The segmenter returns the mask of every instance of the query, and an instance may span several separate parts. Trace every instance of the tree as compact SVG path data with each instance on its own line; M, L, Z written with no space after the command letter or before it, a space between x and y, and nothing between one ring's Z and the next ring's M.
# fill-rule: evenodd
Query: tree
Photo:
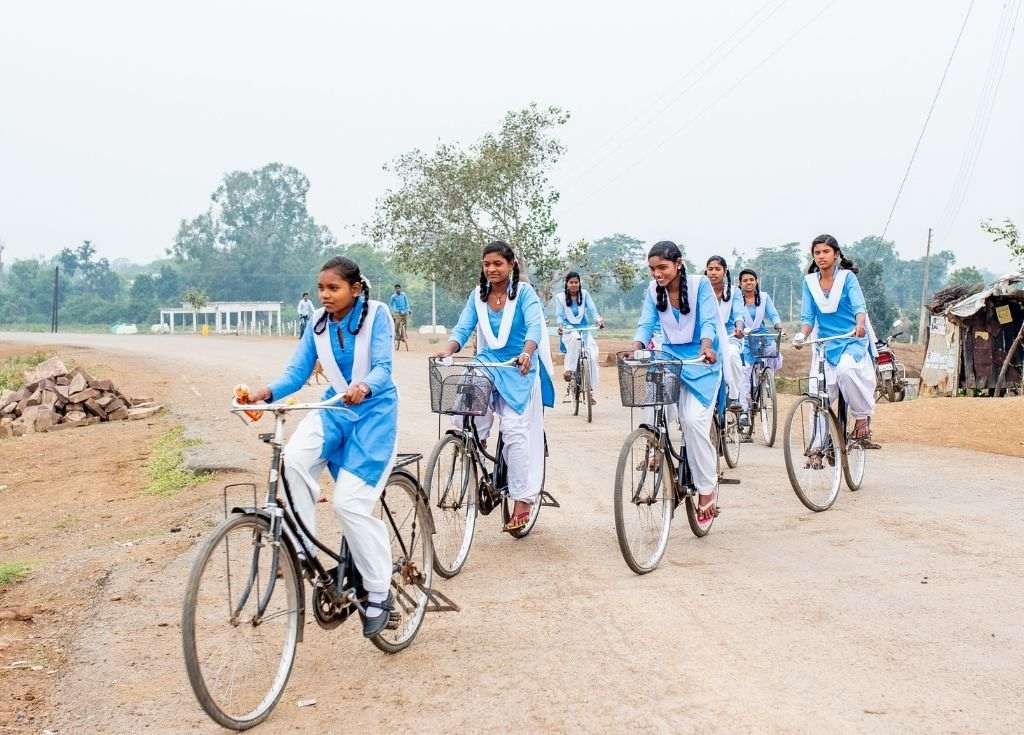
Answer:
M173 246L169 251L182 266L187 281L220 299L252 298L291 301L295 294L307 289L326 249L337 244L329 229L316 223L306 207L310 185L307 177L295 168L272 162L255 171L235 171L226 175L211 197L212 205L207 211L189 220L182 220Z
M864 294L870 318L878 337L884 339L888 334L889 329L898 316L898 311L890 302L884 284L884 268L881 261L866 261L859 269L858 278Z
M568 113L556 107L540 108L534 104L524 109L507 113L498 133L488 133L466 149L454 144L440 144L431 155L417 149L404 154L384 168L398 177L398 187L385 192L366 231L375 243L390 248L399 267L425 277L434 277L439 286L451 292L465 292L477 280L481 247L491 240L505 240L515 249L530 280L539 286L551 282L561 265L553 209L560 195L549 185L548 173L565 150L553 132L568 121Z
M1007 217L1002 225L993 225L991 220L982 220L981 227L984 231L993 236L994 242L1004 244L1009 251L1010 257L1020 268L1024 268L1024 243L1020 242L1017 226Z
M790 320L797 318L799 314L799 306L802 290L801 280L803 273L799 242L791 242L777 247L760 247L754 257L742 265L757 272L761 289L771 294L783 319ZM733 271L734 286L738 285L738 271ZM793 303L792 314L788 306Z
M592 243L582 240L570 245L565 256L560 281L567 271L578 271L583 278L587 288L596 293L601 291L608 281L615 284L621 292L630 292L642 278L642 265L644 257L643 241L622 233L616 234L598 239Z
M967 288L975 288L980 290L986 283L985 278L979 270L972 266L968 266L953 271L950 273L946 286L959 286Z

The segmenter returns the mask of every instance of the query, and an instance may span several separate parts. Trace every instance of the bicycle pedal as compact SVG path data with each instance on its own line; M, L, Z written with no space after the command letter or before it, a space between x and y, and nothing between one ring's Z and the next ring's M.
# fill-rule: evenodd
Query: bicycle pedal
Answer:
M397 611L391 611L389 617L388 623L385 627L389 630L394 630L399 628L401 621L401 614Z

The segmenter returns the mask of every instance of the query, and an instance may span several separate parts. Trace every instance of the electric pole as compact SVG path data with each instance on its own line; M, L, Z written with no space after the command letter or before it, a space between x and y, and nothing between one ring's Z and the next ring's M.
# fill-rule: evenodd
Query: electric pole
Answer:
M918 342L925 345L927 334L929 318L929 313L926 308L928 289L929 273L930 250L932 239L932 228L928 228L928 233L925 258L924 259L924 269L921 301Z
M59 324L58 320L59 300L59 266L55 266L54 275L53 300L52 306L51 327L51 333L57 333Z

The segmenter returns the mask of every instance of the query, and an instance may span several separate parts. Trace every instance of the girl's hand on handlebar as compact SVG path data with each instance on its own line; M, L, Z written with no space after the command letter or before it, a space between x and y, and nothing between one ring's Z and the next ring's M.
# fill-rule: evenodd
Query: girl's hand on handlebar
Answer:
M604 329L605 327L605 321L602 319L598 319L597 322L599 329Z
M349 387L342 397L343 402L348 405L359 405L370 393L370 388L364 383L359 383Z
M861 338L865 336L866 332L864 325L858 324L854 331L854 337Z
M714 364L717 360L717 356L713 348L705 345L701 347L700 354L706 363L710 365Z
M271 391L267 387L251 390L245 384L240 384L234 388L234 396L238 403L245 404L250 404L264 402L269 402L272 396Z
M521 374L526 375L530 370L532 359L530 353L524 352L516 358L516 364Z

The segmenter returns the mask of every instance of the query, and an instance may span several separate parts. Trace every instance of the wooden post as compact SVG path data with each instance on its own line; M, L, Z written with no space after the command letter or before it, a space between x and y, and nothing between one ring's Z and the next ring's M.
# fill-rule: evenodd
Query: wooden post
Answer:
M920 319L918 341L923 345L926 341L926 337L929 321L928 317L929 313L926 308L927 293L929 277L929 272L930 250L932 239L932 228L929 228L926 249L926 254L924 260L924 270L920 310Z

